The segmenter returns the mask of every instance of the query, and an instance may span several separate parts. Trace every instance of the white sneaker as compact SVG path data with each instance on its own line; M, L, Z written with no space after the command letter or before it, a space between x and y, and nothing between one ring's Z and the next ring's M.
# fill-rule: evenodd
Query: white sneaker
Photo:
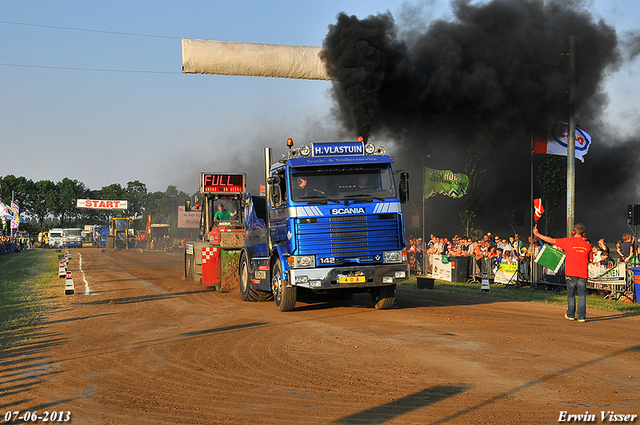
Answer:
M569 320L574 321L575 319L574 317L570 317L566 314L565 313L564 317Z

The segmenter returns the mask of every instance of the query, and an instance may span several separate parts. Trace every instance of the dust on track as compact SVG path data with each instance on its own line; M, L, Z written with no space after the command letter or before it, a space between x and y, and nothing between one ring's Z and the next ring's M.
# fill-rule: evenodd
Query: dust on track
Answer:
M399 287L395 307L385 311L375 310L367 294L357 294L349 306L343 302L298 302L295 312L279 313L272 303L248 303L241 301L237 290L222 294L182 278L183 258L179 253L106 251L85 248L72 251L82 253L82 267L92 292L84 294L84 283L76 281L76 295L64 296L64 285L60 279L60 296L51 299L53 309L45 321L24 344L6 351L0 360L1 404L5 411L71 411L74 424L295 424L556 423L561 410L578 413L613 410L617 413L640 413L640 369L639 318L589 310L590 321L584 324L563 320L564 307L508 301ZM76 277L78 255L69 264Z

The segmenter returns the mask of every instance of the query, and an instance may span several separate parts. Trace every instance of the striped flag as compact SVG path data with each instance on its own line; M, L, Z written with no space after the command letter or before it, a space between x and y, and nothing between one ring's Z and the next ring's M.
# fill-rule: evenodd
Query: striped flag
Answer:
M568 135L569 131L567 123L559 122L549 123L545 122L542 126L534 130L533 139L533 154L550 154L567 156L568 142ZM585 131L576 126L575 143L575 158L584 163L584 156L588 151L592 140L590 135Z

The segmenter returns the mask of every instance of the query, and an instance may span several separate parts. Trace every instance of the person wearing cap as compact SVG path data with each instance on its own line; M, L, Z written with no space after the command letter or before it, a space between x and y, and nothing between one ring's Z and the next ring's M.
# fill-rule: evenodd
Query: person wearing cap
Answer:
M592 252L591 245L585 239L585 226L579 223L574 226L572 233L572 237L556 239L539 233L537 226L533 228L533 234L541 240L550 244L555 245L563 250L566 255L565 271L567 291L567 302L568 306L565 318L569 320L575 320L576 310L576 305L575 296L577 291L578 300L577 309L577 317L579 322L586 322L586 300L588 272L588 266L592 256Z

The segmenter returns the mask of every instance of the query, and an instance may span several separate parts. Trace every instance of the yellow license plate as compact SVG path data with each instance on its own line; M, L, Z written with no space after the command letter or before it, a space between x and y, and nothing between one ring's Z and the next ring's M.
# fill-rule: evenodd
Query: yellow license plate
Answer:
M340 276L339 279L339 283L364 283L367 281L366 280L365 276Z

